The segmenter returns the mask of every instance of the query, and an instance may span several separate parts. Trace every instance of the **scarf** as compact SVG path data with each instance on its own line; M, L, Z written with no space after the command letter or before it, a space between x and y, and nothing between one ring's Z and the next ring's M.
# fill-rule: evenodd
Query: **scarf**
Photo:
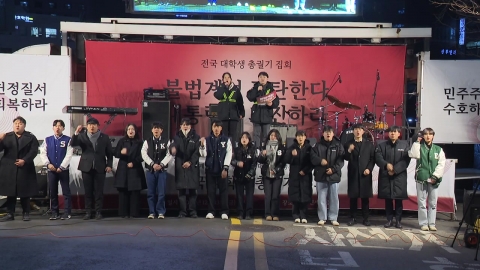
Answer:
M96 144L101 132L97 131L97 132L92 134L92 133L87 132L87 136L89 139L93 146L94 150L96 150Z

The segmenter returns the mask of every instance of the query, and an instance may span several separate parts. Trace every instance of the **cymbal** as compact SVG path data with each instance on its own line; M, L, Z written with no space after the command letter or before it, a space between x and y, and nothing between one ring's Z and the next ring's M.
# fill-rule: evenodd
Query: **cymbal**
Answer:
M393 108L396 106L392 105L377 105L377 107L389 107Z
M328 113L335 114L336 113L341 114L345 112L342 111L338 112L334 111L328 111Z
M328 95L326 96L329 101L336 104L337 103L341 103L341 101L337 98L333 96Z
M358 110L362 109L360 107L353 104L349 102L348 103L344 103L334 104L338 107L344 109L349 109Z

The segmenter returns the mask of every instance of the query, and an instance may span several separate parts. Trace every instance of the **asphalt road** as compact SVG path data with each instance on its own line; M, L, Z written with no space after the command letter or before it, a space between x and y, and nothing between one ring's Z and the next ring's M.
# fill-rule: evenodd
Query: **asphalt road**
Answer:
M162 220L106 218L100 221L83 221L79 215L68 221L49 221L45 216L33 215L30 223L17 220L0 224L0 269L272 269L480 269L480 263L474 260L475 250L463 247L463 229L453 248L449 247L459 222L439 220L437 232L420 232L414 218L404 219L404 230L383 228L383 217L373 217L371 228L360 225L353 227L345 226L347 219L340 219L341 224L338 228L330 225L318 226L314 223L295 224L287 217L278 222L268 222L259 218L252 220L222 220L218 218L212 220L168 217Z

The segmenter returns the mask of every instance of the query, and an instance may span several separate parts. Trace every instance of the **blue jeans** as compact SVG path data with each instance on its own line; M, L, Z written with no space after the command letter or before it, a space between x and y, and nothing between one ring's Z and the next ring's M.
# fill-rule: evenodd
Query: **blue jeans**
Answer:
M317 205L318 203L317 213L320 220L326 221L328 220L333 221L337 221L339 209L338 187L339 185L338 183L320 182L316 182L317 196L318 194ZM328 199L328 213L327 210L327 197Z
M147 171L146 175L147 187L147 198L149 209L149 214L160 214L165 215L166 210L165 203L165 196L166 186L167 172L162 172L158 171L154 172Z

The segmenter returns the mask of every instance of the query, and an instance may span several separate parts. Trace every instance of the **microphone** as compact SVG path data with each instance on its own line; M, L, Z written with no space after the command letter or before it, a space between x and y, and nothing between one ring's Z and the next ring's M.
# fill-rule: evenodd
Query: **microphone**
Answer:
M340 73L338 75L338 79L341 84L342 82L342 81Z
M377 80L380 80L380 74L378 68L377 71Z

